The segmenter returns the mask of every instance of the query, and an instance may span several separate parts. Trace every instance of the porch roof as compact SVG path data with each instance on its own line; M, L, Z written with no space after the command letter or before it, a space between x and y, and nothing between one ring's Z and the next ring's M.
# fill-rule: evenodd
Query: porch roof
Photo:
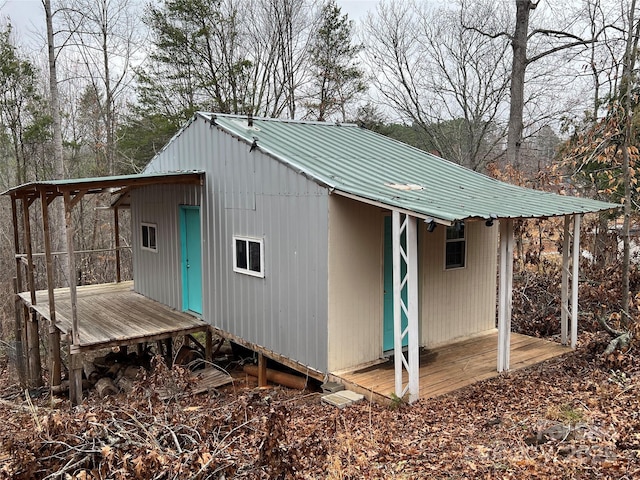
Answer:
M177 171L175 172L162 172L88 178L82 178L42 181L35 181L11 188L1 193L1 195L9 195L15 198L29 199L39 197L43 191L49 197L63 196L65 192L74 195L81 193L101 193L107 191L123 194L134 188L150 185L169 184L201 184L203 171Z
M521 187L499 181L403 143L351 124L308 122L254 118L250 126L246 116L207 113L199 112L195 118L202 118L206 121L250 145L252 150L258 149L335 192L355 197L361 200L407 211L417 216L447 223L468 219L548 217L601 211L620 207L620 205L586 198L566 196Z

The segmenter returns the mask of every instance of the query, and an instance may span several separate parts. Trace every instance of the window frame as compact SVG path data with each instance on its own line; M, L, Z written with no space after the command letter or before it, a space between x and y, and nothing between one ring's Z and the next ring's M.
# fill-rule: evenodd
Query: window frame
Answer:
M140 241L141 250L149 251L154 253L158 253L158 228L156 223L145 222L141 222L141 228L140 232L141 236ZM154 246L144 244L145 237L144 232L144 228L147 228L149 233L153 228L153 232ZM151 238L148 232L147 234L147 241Z
M232 250L233 254L232 259L234 272L243 274L259 278L265 278L264 237L255 237L239 235L232 235ZM249 244L251 243L255 243L259 244L260 250L259 249L260 257L260 271L250 270L250 260L249 256L250 252ZM240 268L237 263L237 241L241 241L245 242L246 248L246 260L247 268Z
M466 225L463 225L462 236L458 238L449 239L447 234L450 229L454 229L456 228L455 224L450 226L446 227L444 237L445 237L444 250L444 270L446 271L464 269L467 267L467 230ZM455 243L462 243L462 265L458 264L448 264L448 257L447 253L448 245Z

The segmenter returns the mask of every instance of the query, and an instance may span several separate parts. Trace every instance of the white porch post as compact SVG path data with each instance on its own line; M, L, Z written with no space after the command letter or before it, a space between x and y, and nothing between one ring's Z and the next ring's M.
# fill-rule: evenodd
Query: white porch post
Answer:
M410 404L419 398L419 333L418 310L418 272L417 235L417 218L393 210L392 215L392 250L393 254L394 342L395 376L395 394L402 399L408 391ZM408 335L408 355L407 358L402 350L403 341ZM403 387L403 371L407 370L408 383ZM402 321L404 316L407 320L407 325L403 330ZM403 264L405 268L403 273Z
M509 370L510 356L510 343L512 300L513 270L513 254L514 244L513 219L500 219L499 287L498 310L498 341L497 368L498 372Z
M561 340L563 345L567 345L568 341L569 319L569 315L571 320L570 345L575 349L577 342L578 312L578 294L579 272L580 244L580 233L581 215L577 214L573 216L573 232L570 231L571 218L569 215L565 215L562 272L561 297ZM568 282L570 277L571 283ZM571 242L571 235L573 238Z
M573 237L572 260L572 281L571 312L571 348L575 348L577 343L578 313L578 294L579 272L580 244L580 233L581 215L577 213L574 217Z
M561 342L563 345L567 345L568 330L568 324L569 304L568 300L569 296L569 277L570 273L569 269L570 261L570 250L571 246L570 239L570 216L565 214L564 221L564 234L563 241L562 264L561 298Z

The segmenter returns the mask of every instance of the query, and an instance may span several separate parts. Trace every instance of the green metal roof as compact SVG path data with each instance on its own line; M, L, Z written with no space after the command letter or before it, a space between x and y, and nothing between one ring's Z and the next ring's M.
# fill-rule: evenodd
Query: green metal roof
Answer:
M228 115L199 112L199 116L258 149L314 180L338 192L447 222L472 218L522 218L547 217L578 213L595 212L620 207L620 205L584 198L566 196L529 189L505 183L468 169L408 145L354 125L317 122L305 122L254 118L250 127L246 116Z

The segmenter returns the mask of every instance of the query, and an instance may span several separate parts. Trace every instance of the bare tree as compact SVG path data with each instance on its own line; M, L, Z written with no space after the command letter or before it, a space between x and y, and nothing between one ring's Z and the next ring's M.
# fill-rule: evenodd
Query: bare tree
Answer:
M502 138L504 126L502 118L507 107L508 83L508 62L504 60L508 45L500 38L493 39L462 27L457 12L449 8L433 9L413 3L388 1L380 3L376 16L369 15L365 25L366 51L374 85L388 104L423 132L436 152L448 159L477 170L483 169L494 156L494 147Z
M55 12L52 9L51 0L42 0L46 22L49 77L49 99L52 122L53 164L52 173L53 179L62 179L66 177L64 158L61 115L57 65L58 51L56 47L53 22ZM58 200L52 204L53 213L51 221L52 249L59 252L67 250L67 232L65 226L65 214L62 202ZM60 265L60 270L68 285L74 280L68 268L68 263L63 261Z
M301 85L308 81L307 69L310 39L314 30L314 2L310 0L224 0L200 2L193 0L164 0L148 7L144 20L151 31L154 46L144 72L140 72L140 101L148 111L171 110L183 118L191 115L196 109L207 109L230 113L248 113L272 116L296 116ZM251 11L253 15L244 15L244 11Z
M116 174L116 133L118 125L119 108L123 104L132 79L131 64L141 46L142 40L136 5L132 0L68 0L61 11L64 28L70 33L70 41L66 47L70 50L69 57L80 62L84 71L80 73L89 82L102 124L102 138L97 138L97 145L101 145L98 173Z
M256 14L252 17L244 20L247 33L246 57L252 59L253 66L251 90L252 102L256 113L273 117L287 116L295 119L300 88L307 80L307 72L309 45L316 24L312 6L308 0L250 0L250 9Z
M538 8L542 0L515 0L515 23L511 26L492 23L487 29L486 22L486 14L481 17L477 15L477 2L463 0L461 12L462 23L465 28L478 32L492 39L504 37L510 42L512 50L512 62L510 78L510 104L507 143L507 163L519 166L520 147L523 141L525 100L525 84L528 70L531 65L544 59L566 51L575 55L576 49L586 50L588 46L596 41L606 27L594 32L589 32L589 25L582 20L582 11L572 11L563 1L562 5L547 5L553 12L553 21L548 21L549 25L543 24L547 19L540 15L542 21L539 26L530 27L531 13ZM499 10L503 7L502 3L491 0L486 5L491 9ZM555 65L562 64L558 61Z

